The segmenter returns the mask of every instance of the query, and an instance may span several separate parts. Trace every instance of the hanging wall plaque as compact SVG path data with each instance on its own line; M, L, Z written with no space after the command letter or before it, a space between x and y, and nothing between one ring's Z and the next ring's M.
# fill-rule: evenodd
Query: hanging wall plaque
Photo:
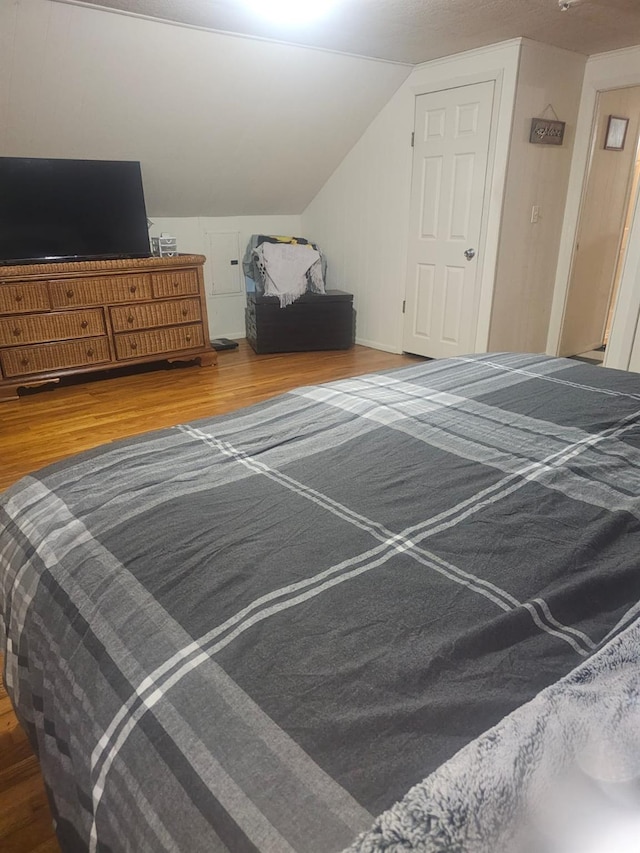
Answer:
M540 118L533 118L531 124L531 128L529 141L535 144L562 145L563 141L565 126L565 122Z

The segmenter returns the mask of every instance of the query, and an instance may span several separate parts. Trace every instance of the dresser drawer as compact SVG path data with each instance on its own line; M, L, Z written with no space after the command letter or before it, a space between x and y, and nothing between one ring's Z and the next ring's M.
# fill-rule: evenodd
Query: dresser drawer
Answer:
M192 323L201 319L201 305L199 299L184 299L180 300L162 301L109 308L112 326L115 332L131 331L141 329L176 325L182 323Z
M68 368L91 365L110 361L108 338L98 337L85 340L79 340L33 346L16 347L0 350L0 361L4 377L8 378Z
M81 307L85 306L138 301L152 298L151 277L147 274L54 281L48 281L51 305L55 308Z
M177 351L200 348L204 345L204 337L202 324L183 326L126 334L115 335L116 356L118 360L141 358L152 355Z
M195 294L199 293L199 284L198 275L196 270L180 270L173 272L152 273L153 293L155 297L165 297Z
M198 361L203 367L216 363L216 354L210 346L202 269L205 258L199 255L181 255L174 258L143 258L0 266L0 401L17 398L20 387L45 383L71 373L98 372L126 364L141 365L155 361Z
M106 334L102 309L30 315L20 315L10 318L0 318L0 346L12 346L23 344L104 335Z
M0 314L13 314L48 309L50 305L48 292L44 283L30 283L4 284L0 283Z

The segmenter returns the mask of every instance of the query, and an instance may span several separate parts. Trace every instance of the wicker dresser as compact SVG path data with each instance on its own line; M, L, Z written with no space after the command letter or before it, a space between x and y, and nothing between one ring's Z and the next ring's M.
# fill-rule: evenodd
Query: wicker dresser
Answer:
M58 380L65 375L161 360L199 360L202 365L216 364L216 354L210 347L202 267L206 258L199 255L179 255L171 258L74 262L0 267L0 401L15 398L19 388Z

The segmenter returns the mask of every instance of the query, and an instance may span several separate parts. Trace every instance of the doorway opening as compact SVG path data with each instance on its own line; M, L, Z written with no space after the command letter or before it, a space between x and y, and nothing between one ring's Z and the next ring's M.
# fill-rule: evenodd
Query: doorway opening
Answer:
M562 326L559 354L601 364L605 357L628 241L636 198L640 188L640 85L598 93L589 165L581 206L569 285ZM609 133L611 116L626 121L626 135L622 141L613 139Z

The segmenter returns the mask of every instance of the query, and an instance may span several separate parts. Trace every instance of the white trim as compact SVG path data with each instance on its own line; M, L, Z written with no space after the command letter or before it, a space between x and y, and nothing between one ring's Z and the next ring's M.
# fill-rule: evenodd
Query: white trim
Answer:
M609 63L612 60L619 58L626 58L626 55L630 55L633 59L638 51L638 45L629 46L606 52L598 53L590 55L588 61L590 65L602 61Z
M413 66L415 70L426 68L432 68L438 65L456 62L462 59L472 58L486 53L513 46L521 46L524 40L523 36L515 38L493 43L453 54L422 62ZM446 88L452 88L451 85ZM68 0L63 1L68 2Z
M238 340L246 338L246 329L241 331L229 332L222 334L211 335L211 339L223 338L227 338L233 340Z
M390 345L375 341L360 338L356 336L355 343L362 346L382 351L399 354L404 351L398 347L393 347Z
M635 211L629 234L623 269L612 323L610 337L603 363L604 367L630 368L640 313L640 191L636 197Z
M486 352L489 346L490 326L496 280L501 234L506 182L511 146L513 118L518 81L522 40L519 40L519 50L515 74L513 80L513 90L507 99L504 92L504 71L497 72L494 79L495 83L492 122L492 131L489 145L482 226L479 244L481 271L476 320L476 336L474 348L476 352Z

